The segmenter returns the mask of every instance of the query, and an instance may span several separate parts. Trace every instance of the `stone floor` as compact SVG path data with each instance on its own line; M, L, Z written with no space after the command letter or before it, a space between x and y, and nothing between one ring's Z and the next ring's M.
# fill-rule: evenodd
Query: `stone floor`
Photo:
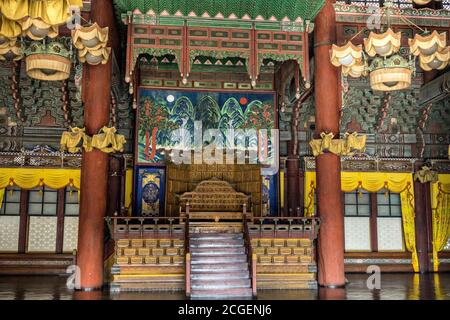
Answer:
M381 274L381 290L368 290L366 283L368 275L364 274L347 274L348 284L345 289L327 289L321 288L317 290L259 290L258 295L258 300L315 300L322 299L373 300L450 300L450 273L418 275L397 273L398 274ZM0 300L22 299L31 300L67 300L76 299L83 300L87 299L124 300L183 300L185 295L181 292L175 293L168 292L148 293L127 293L111 294L106 290L99 292L86 292L72 291L66 288L66 277L44 276L0 276Z

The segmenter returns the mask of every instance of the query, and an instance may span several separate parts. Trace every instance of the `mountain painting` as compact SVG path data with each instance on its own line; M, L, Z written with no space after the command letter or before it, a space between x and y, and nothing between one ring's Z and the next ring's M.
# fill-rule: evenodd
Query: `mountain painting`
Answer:
M165 156L175 149L184 150L194 150L194 134L201 122L202 142L203 147L214 143L218 144L219 140L223 144L223 148L236 148L234 144L231 146L225 135L232 130L241 129L247 132L259 132L253 136L244 137L247 150L256 149L258 157L263 150L270 159L272 145L270 138L271 130L275 128L274 103L274 94L268 93L192 91L172 90L158 90L141 88L139 93L140 101L138 110L137 141L137 164L162 164L167 160ZM223 137L208 135L210 129L217 129ZM266 133L261 133L264 128Z

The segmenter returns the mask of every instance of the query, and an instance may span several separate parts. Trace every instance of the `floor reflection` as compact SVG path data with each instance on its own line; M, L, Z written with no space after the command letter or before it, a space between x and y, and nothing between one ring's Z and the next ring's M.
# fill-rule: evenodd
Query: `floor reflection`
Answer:
M369 290L366 283L369 275L363 274L346 274L348 283L345 289L332 289L320 288L316 290L259 290L258 295L258 300L379 300L450 300L450 273L432 274L407 274L398 273L394 274L381 274L381 290ZM184 300L184 292L157 292L151 293L137 292L111 293L107 290L90 292L73 291L66 288L66 278L54 276L0 276L0 300L105 300Z

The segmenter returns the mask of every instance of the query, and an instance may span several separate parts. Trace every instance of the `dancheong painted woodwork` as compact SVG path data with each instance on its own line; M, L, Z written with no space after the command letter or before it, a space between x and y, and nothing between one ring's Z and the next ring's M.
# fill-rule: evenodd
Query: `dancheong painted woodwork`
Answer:
M122 14L122 21L128 25L127 60L125 78L127 82L133 81L135 65L139 55L144 54L155 56L174 55L176 59L180 75L184 84L188 81L195 58L199 56L208 56L216 58L238 57L245 59L245 63L251 85L255 86L259 77L261 65L265 59L271 59L277 61L294 60L298 61L305 81L309 84L309 64L308 33L314 29L311 19L324 2L315 2L303 1L296 4L286 2L286 6L281 8L277 6L278 19L274 16L264 18L266 9L274 4L266 1L245 2L245 8L240 4L223 4L212 0L209 6L201 6L198 10L188 9L181 4L140 1L132 2L116 1L116 7L121 10L128 9L127 13ZM223 19L227 12L233 13L228 19ZM294 9L288 12L288 8Z

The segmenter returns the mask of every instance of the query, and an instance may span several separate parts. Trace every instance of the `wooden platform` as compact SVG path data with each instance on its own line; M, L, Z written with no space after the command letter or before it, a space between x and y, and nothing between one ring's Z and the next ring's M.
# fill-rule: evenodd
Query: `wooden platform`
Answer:
M66 272L67 267L73 264L74 258L72 254L37 253L26 253L22 254L14 253L0 253L0 275L67 275Z
M114 292L123 291L150 291L169 290L171 291L184 290L184 277L185 269L184 240L176 238L143 238L131 239L125 238L116 241L115 252L115 261L111 269L112 281L109 289Z
M311 239L297 238L252 238L252 245L253 251L257 256L258 261L257 268L257 284L258 290L263 289L317 289L317 283L316 277L317 269L315 259L314 243Z

